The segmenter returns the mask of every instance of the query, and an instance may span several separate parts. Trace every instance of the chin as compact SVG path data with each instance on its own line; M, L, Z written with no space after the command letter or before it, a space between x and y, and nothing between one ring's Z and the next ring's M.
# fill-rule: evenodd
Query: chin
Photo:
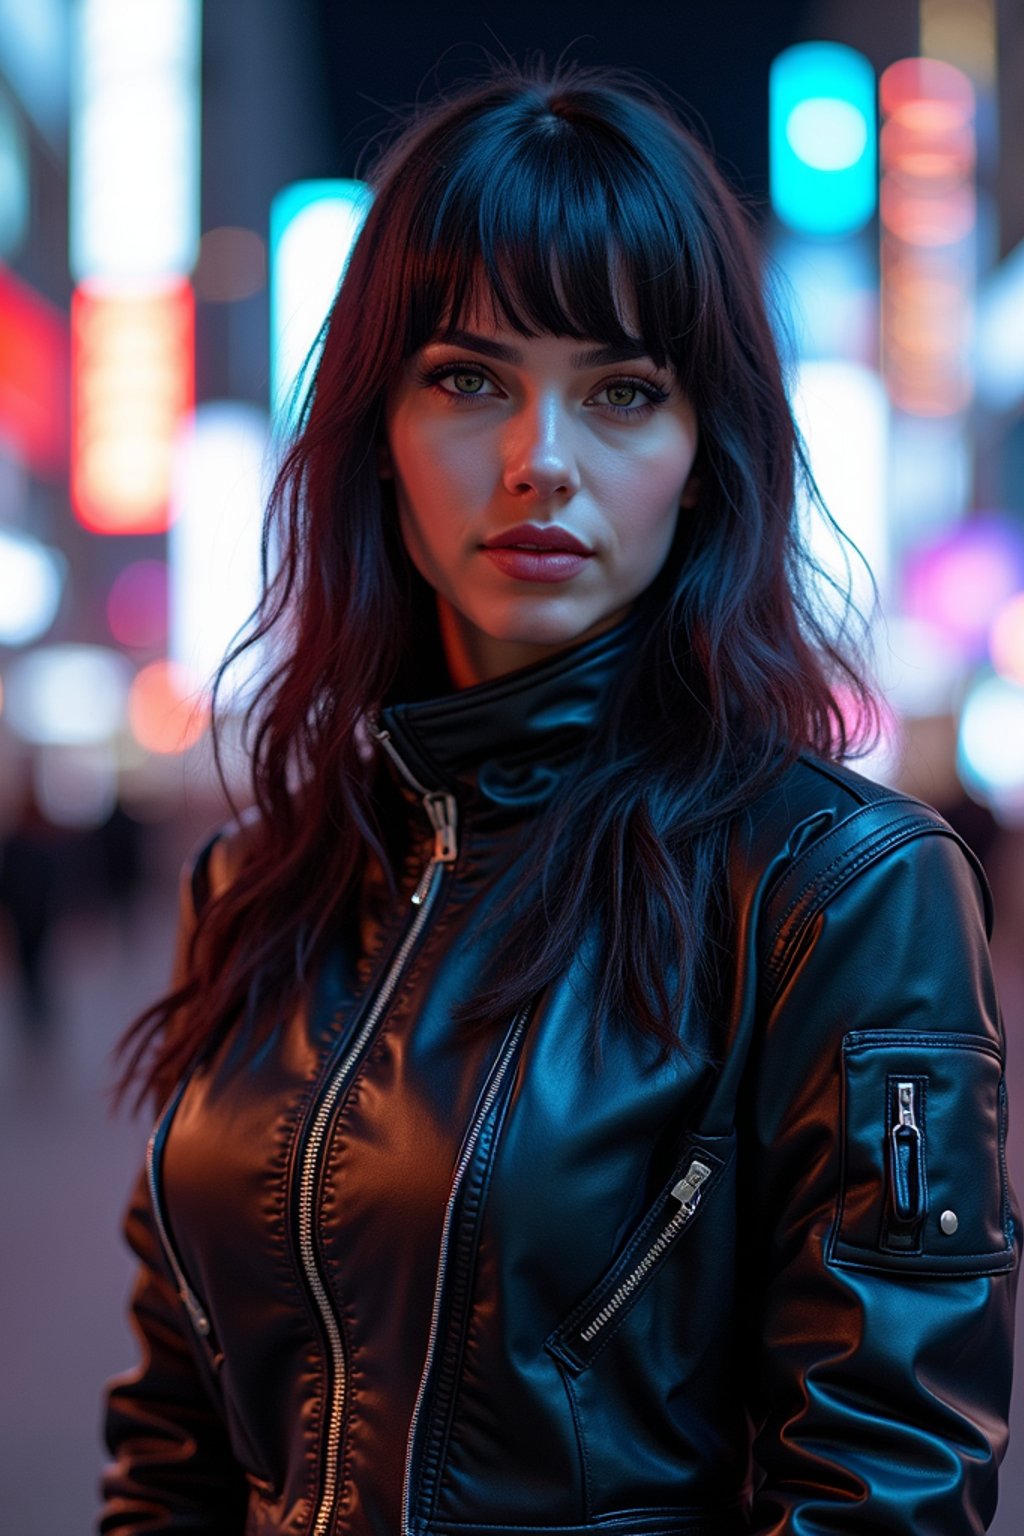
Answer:
M570 643L610 616L612 610L594 612L591 608L586 611L569 604L549 604L546 609L500 614L492 609L479 625L482 631L495 640L511 643L545 645Z

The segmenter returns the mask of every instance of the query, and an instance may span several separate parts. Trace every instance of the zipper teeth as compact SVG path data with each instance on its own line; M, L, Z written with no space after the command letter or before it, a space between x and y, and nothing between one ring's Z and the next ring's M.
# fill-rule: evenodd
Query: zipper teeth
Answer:
M529 1009L525 1007L516 1017L510 1030L507 1042L491 1080L479 1112L468 1135L454 1175L443 1223L432 1313L425 1359L407 1440L402 1499L402 1536L410 1536L409 1510L411 1466L415 1433L435 1352L439 1328L441 1298L447 1262L451 1223L459 1189L473 1155L483 1125L492 1107L526 1023Z
M597 1334L609 1321L638 1286L681 1228L686 1224L695 1212L700 1196L699 1186L689 1201L680 1206L639 1263L619 1285L607 1302L587 1326L579 1332L582 1342L590 1343Z
M178 1258L163 1217L156 1176L155 1155L157 1136L166 1116L172 1113L178 1102L179 1094L158 1121L148 1140L146 1154L146 1168L150 1194L150 1201L161 1245L173 1272L179 1296L186 1308L193 1327L205 1340L210 1332L209 1318L187 1280Z
M330 1115L358 1054L368 1039L392 996L401 972L432 907L442 867L436 863L425 896L379 990L373 1006L357 1036L338 1068L320 1105L306 1148L300 1184L299 1209L299 1246L306 1280L313 1293L329 1343L333 1381L328 1419L322 1496L311 1536L323 1536L329 1525L337 1492L339 1451L346 1389L346 1375L343 1342L335 1313L317 1265L313 1237L313 1201L319 1156Z

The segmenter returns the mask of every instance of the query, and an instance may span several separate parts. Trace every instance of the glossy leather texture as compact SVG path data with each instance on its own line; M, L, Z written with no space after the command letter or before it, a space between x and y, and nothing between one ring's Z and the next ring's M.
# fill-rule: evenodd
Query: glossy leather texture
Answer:
M380 780L403 894L395 907L371 865L359 915L324 965L311 1004L278 1021L257 1049L232 1036L188 1077L160 1117L126 1227L140 1264L133 1303L142 1361L109 1389L102 1531L315 1536L681 1536L969 1535L989 1525L1006 1431L1018 1223L1006 1177L1003 1042L987 952L988 895L977 863L937 814L839 766L802 757L735 822L715 1059L697 1051L667 1061L624 1020L609 1021L599 1061L591 1047L593 983L587 953L521 1017L456 1040L451 1017L500 935L482 927L535 823L624 678L634 634L629 623L528 670L441 699L388 704L376 726L406 770L382 750ZM207 886L242 877L252 825L229 829L204 850L183 885L183 935ZM457 856L420 878L438 847L424 793L458 809Z

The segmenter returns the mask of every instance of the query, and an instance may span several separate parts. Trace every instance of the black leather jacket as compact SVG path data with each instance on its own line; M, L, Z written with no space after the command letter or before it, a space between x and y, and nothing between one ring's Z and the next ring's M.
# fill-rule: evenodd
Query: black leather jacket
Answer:
M723 1048L718 1066L694 1055L665 1062L634 1029L608 1030L600 1062L589 1048L591 977L585 957L523 1015L453 1046L451 1011L472 985L486 943L479 926L506 880L512 836L558 789L621 663L623 632L615 631L490 685L381 712L382 793L409 834L398 911L371 868L358 928L341 935L308 1006L281 1020L255 1053L232 1037L173 1094L158 1121L126 1229L140 1262L133 1307L143 1360L109 1389L102 1531L315 1536L669 1536L978 1533L990 1522L1006 1429L1018 1221L1006 1179L1003 1041L988 961L988 891L975 859L935 812L835 765L804 757L737 821L729 864L732 933L723 951ZM209 844L185 886L185 933L195 894L234 876L253 830L240 827Z

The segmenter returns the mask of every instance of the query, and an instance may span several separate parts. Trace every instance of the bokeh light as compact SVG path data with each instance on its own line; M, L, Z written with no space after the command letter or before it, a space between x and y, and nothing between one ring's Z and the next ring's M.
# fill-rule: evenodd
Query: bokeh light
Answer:
M998 673L1008 680L1024 686L1024 592L1018 592L997 612L993 621L989 639L991 662Z
M1000 676L991 674L977 678L966 696L961 716L958 746L958 770L965 786L975 797L1003 812L1015 815L1024 808L1024 687Z
M836 237L856 232L873 216L876 199L875 81L872 66L863 55L839 43L809 42L786 49L772 61L769 86L770 102L769 150L772 205L780 220L794 230L814 236Z
M112 584L107 601L107 619L113 637L124 646L141 650L166 647L168 608L168 567L166 562L158 560L135 561L120 571Z
M112 534L161 532L167 527L173 444L180 422L192 404L194 359L194 302L189 284L182 282L165 289L127 294L80 287L72 299L72 496L75 515L90 531Z
M50 628L58 612L67 568L67 560L59 550L50 548L27 535L0 529L0 644L19 646L38 639Z
M32 778L34 796L40 811L51 824L81 831L97 827L107 821L116 806L118 786L117 759L113 744L109 741L86 744L50 744L38 747L34 758Z
M128 700L128 722L135 740L149 751L162 755L181 754L197 742L209 724L209 708L205 700L198 696L188 672L175 662L161 659L141 669L132 683Z
M124 656L108 648L88 645L55 645L40 647L15 659L8 670L6 715L11 729L26 742L37 745L59 744L78 745L106 742L123 727L132 667Z
M990 626L994 615L1024 584L1024 528L1005 518L979 516L968 520L928 544L910 553L904 569L904 609L909 616L931 623L943 631L969 659L979 659L986 654Z
M275 420L285 432L295 424L303 386L310 376L315 357L311 355L338 288L351 251L372 202L372 194L365 182L349 179L298 182L283 189L272 201L270 214L271 408Z

